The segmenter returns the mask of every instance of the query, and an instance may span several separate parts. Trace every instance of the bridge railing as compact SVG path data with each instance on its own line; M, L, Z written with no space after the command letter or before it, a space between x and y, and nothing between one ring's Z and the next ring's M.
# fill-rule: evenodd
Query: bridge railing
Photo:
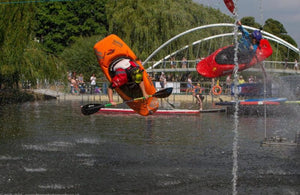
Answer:
M174 72L179 71L177 72L192 71L196 71L196 66L199 61L195 60L187 60L187 63L186 68L183 68L182 61L178 60L176 60L176 65L175 67L171 65L171 61L165 61L163 62L158 66L154 68L150 68L155 64L156 64L156 61L150 61L148 62L144 65L147 70L147 72L162 72L160 71L169 72ZM285 72L286 69L293 70L294 70L294 66L295 62L275 61L264 61L266 70L267 69L271 69L282 70L282 72ZM286 63L287 65L284 64Z

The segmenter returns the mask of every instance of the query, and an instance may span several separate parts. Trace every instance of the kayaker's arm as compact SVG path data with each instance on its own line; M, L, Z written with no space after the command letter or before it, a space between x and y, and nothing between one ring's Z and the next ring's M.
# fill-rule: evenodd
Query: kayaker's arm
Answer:
M116 106L114 105L117 105L117 103L113 101L113 89L110 87L108 87L108 95L109 101L112 105Z
M149 96L146 91L145 88L144 82L142 81L139 85L142 91L143 95L145 98L146 100Z

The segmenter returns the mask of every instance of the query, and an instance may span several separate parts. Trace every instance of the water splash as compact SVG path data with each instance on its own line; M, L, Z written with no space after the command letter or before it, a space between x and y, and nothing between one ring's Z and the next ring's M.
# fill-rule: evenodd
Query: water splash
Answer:
M263 63L260 63L261 68L263 72L264 91L264 100L266 97L266 92L267 94L266 88L267 76L265 70L265 61L261 62ZM264 106L264 138L266 141L267 137L267 120L266 111L267 113L266 103ZM263 0L258 0L259 2L260 18L262 26L263 26L264 21L263 12L263 8L262 3L263 5Z
M238 135L239 137L238 130L238 126L239 122L238 117L238 108L239 110L238 103L238 95L237 91L238 91L237 87L238 83L238 67L239 69L238 63L238 59L237 55L238 49L238 27L239 26L235 25L234 30L234 34L235 46L234 63L235 65L233 73L234 73L234 98L235 102L234 123L233 131L234 135L233 142L233 149L232 147L233 157L232 155L233 160L232 175L233 175L232 184L232 194L236 195L237 193L237 184L238 174L237 176L238 168ZM234 12L235 24L237 24L238 20L238 13L237 4L238 0L234 0L235 9Z

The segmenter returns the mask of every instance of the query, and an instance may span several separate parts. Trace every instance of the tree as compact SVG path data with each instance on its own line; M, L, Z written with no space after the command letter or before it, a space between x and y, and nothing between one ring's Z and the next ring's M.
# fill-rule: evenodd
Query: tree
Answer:
M203 6L195 3L191 0L151 0L116 0L112 1L108 1L106 5L106 12L108 20L109 33L115 33L127 43L140 59L144 59L163 43L174 36L182 32L191 28L210 23L217 23L222 20L226 19L230 20L230 17L223 14L219 11L212 8L206 8ZM208 34L212 34L223 31L213 29L201 34L199 33L194 33L183 37L171 44L165 51L161 51L161 54L156 58L160 58L176 48L177 49L181 46L196 40Z
M78 38L72 46L65 49L60 56L65 66L68 70L74 72L81 73L83 74L85 78L89 78L94 72L99 78L99 75L103 75L100 68L94 53L93 48L96 42L97 42L103 38L105 38L102 36L90 36L92 37L84 38L82 37Z
M285 29L283 24L276 20L270 18L266 20L264 25L264 29L269 32L275 35L279 36L283 34L285 34L288 32Z
M250 17L244 17L241 19L241 23L244 25L251 26L251 27L260 28L261 26L260 24L256 22L254 17L250 16L252 17L248 16Z
M63 80L63 78L66 78L66 71L65 67L59 58L52 54L50 54L44 51L43 48L40 43L38 43L35 41L30 41L26 49L24 49L23 58L22 75L22 79L30 82L33 86L37 84L37 80L42 81L46 80L51 83L58 81Z
M65 47L69 46L74 42L76 38L81 36L86 37L94 35L103 34L107 33L107 25L105 13L104 8L107 0L87 0L83 1L59 2L61 3L51 2L38 5L37 12L35 19L37 23L35 27L36 36L49 52L56 54L62 52Z
M34 5L30 4L18 4L13 6L1 6L0 9L1 14L0 25L0 29L2 29L2 32L0 32L2 38L2 44L0 44L1 49L0 56L0 74L1 78L0 83L0 87L3 83L7 88L18 87L18 82L22 73L22 62L24 49L30 40L32 27L32 17L34 17Z
M15 4L12 6L1 6L0 11L2 14L0 21L0 29L6 29L4 30L0 30L0 36L2 40L0 45L1 49L0 56L0 87L13 88L18 88L21 80L29 81L34 85L38 79L46 79L49 81L57 80L62 77L61 73L64 73L64 69L60 64L60 60L55 56L44 51L42 46L33 39L33 27L35 23L32 19L35 15L35 4Z
M298 47L296 41L289 35L288 35L286 30L283 24L276 20L270 18L266 20L264 26L264 30L277 36L291 44L295 46L296 47ZM281 46L280 45L279 50L282 56L288 56L290 61L294 61L294 59L298 59L299 55L293 52L289 55L287 55L288 53L287 47Z

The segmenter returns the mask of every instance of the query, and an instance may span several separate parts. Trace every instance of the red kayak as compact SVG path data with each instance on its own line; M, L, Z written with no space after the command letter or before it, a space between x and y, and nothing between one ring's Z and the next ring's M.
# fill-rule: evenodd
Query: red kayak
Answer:
M196 69L199 74L205 77L213 78L227 75L232 74L235 66L234 61L234 51L235 45L230 45L232 46L227 46L219 49L213 53L209 56L200 61L197 65ZM270 44L267 39L261 39L260 44L255 53L255 55L250 55L249 52L245 53L238 53L238 57L239 71L249 68L262 61L269 57L273 52L272 48Z

